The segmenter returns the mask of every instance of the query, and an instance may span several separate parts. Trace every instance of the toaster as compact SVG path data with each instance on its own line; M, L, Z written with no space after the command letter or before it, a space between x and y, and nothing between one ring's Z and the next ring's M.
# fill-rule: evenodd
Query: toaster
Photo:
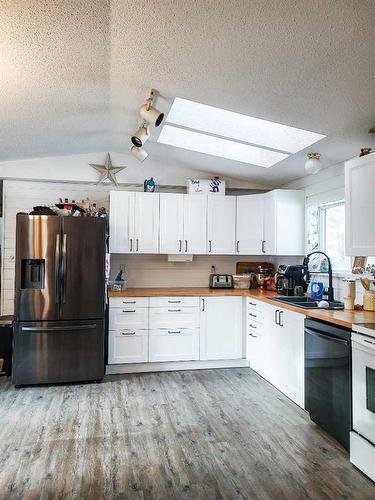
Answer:
M211 288L233 288L233 279L232 275L228 274L212 274L210 275L209 286Z

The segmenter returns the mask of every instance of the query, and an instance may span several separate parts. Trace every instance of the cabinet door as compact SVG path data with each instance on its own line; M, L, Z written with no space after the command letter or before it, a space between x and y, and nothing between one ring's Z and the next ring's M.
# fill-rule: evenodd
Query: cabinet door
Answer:
M160 195L160 253L169 254L174 254L181 253L183 249L183 195L179 194L161 193Z
M303 190L274 190L264 195L264 227L265 253L269 255L305 255L305 194Z
M276 244L276 200L273 191L265 194L264 197L264 240L263 253L270 255L277 255ZM290 229L287 234L290 235Z
M212 195L208 195L207 222L207 239L208 237L207 253L227 255L235 253L235 235L236 213L236 197L232 196Z
M242 308L242 297L201 297L201 303L200 356L200 360L235 359L242 358L243 333Z
M113 331L109 331L108 336L108 364L131 363L139 363L148 362L148 330L136 330L129 328L124 328Z
M345 167L345 201L346 223L346 255L357 256L355 255L370 256L375 256L375 225L373 221L374 207L375 177L374 173L375 169L375 155L369 155L346 162Z
M125 191L110 191L110 198L109 223L110 232L109 247L111 253L129 253L133 250L134 236L134 193Z
M135 253L158 253L159 249L159 193L146 193L136 192L135 197L134 235L135 236L134 249Z
M286 310L281 313L282 335L282 340L283 392L292 400L301 407L304 408L304 319L305 317L301 314Z
M236 237L236 253L246 255L259 255L263 252L263 247L262 243L264 238L263 234L264 216L264 197L263 193L258 195L237 196L237 203Z
M183 195L184 201L184 231L183 252L190 254L205 254L207 246L207 195Z
M149 358L150 362L187 361L199 359L199 328L188 329L172 327L171 328L150 330L149 345Z
M304 190L276 190L273 192L276 202L275 210L276 224L276 255L305 255L305 194Z

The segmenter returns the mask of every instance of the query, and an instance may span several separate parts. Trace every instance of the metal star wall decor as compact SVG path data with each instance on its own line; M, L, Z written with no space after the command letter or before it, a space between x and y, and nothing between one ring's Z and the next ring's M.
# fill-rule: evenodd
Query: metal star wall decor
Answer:
M104 183L104 181L108 179L111 182L117 187L118 185L116 177L116 174L128 167L125 166L113 167L110 155L110 153L107 153L104 165L90 164L90 166L96 170L101 174L97 184Z

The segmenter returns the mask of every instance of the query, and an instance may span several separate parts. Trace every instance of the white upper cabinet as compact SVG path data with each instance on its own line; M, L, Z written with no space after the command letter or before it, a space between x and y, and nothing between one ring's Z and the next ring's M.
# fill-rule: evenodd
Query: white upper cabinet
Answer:
M345 199L346 221L346 255L375 256L375 232L374 215L375 201L374 197L375 187L375 154L370 154L362 157L353 159L345 163Z
M127 253L132 252L134 227L134 192L118 191L110 191L110 198L109 229L110 233L109 244L109 249L111 253Z
M182 252L183 248L183 241L184 237L183 232L183 208L184 210L183 196L179 194L161 193L160 196L160 253L169 254L176 254Z
M244 255L258 255L262 254L263 242L264 238L263 234L264 216L264 194L260 194L256 195L237 196L237 213L236 236L236 253Z
M305 255L305 195L304 190L275 190L264 194L264 242L263 253L269 255Z
M132 192L122 191L112 191L110 194L110 252L115 253L159 253L159 194L155 193Z
M304 232L305 198L304 191L288 190L275 190L268 193L242 196L200 195L114 191L110 193L110 252L115 253L209 254L274 255L304 255ZM375 254L375 242L370 253ZM365 255L363 251L355 253ZM375 229L372 236L375 240Z
M207 222L207 253L227 255L227 254L235 254L235 237L236 215L236 197L232 196L212 195L208 195Z
M155 193L151 193L135 192L135 199L134 222L134 230L135 246L134 251L138 253L158 253L159 249L159 194Z
M183 195L184 205L183 215L184 213L184 225L183 252L189 254L207 254L207 196L203 195Z

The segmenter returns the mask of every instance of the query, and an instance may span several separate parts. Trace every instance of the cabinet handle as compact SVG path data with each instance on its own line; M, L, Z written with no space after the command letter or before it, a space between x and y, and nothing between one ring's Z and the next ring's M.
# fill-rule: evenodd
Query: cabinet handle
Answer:
M280 310L282 311L279 311L279 326L283 327L284 326L283 317L284 311Z
M211 253L212 248L212 244L210 239L209 241L209 252Z
M182 252L182 241L180 238L179 243L179 252Z
M121 303L126 304L136 304L136 301L124 301Z
M133 240L134 239L130 238L130 252L134 251L133 250Z
M251 333L249 333L249 337L250 336L254 338L258 338L258 336Z
M135 310L122 310L123 313L134 313L137 311Z
M168 300L168 303L171 304L180 304L181 302L181 300L177 300L173 301L174 300Z
M275 324L278 325L279 325L278 320L278 316L279 310L276 310L275 313Z
M185 252L189 251L188 250L188 240L185 240Z
M257 315L250 312L249 315L256 318L257 316Z
M262 242L262 253L266 253L265 249L265 245L266 241L264 239Z
M252 302L249 302L249 305L254 306L258 305L257 304Z
M168 312L180 312L183 310L179 309L168 309Z
M136 239L136 250L138 253L139 249L139 241L140 240Z
M249 324L249 328L250 327L254 329L258 328L257 327L251 324Z
M135 331L129 332L122 331L122 335L126 336L129 335L135 335L136 333Z
M239 240L237 240L236 243L236 252L239 253Z
M180 334L183 332L179 331L170 331L169 329L168 334Z
M202 312L206 311L205 310L205 300L206 299L202 298Z

